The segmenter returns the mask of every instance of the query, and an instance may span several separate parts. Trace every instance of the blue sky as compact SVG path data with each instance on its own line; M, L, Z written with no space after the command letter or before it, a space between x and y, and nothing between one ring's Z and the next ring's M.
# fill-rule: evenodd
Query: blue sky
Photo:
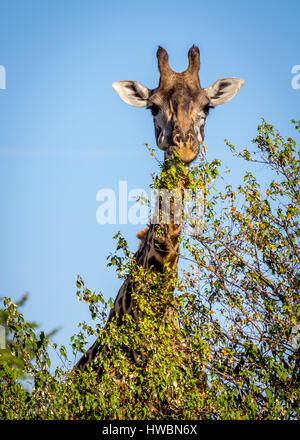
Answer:
M249 147L262 117L274 124L285 135L295 135L289 120L299 117L300 91L292 88L292 66L300 64L299 37L300 4L298 0L285 2L263 1L156 1L32 0L0 0L0 64L6 68L6 90L0 89L0 162L1 202L0 235L0 295L18 299L24 292L29 292L29 300L24 310L26 319L37 321L46 330L62 326L55 338L57 342L67 344L78 322L89 317L87 305L77 302L75 283L77 274L81 275L90 289L102 292L106 298L115 297L120 284L114 270L106 268L106 256L116 248L112 237L119 229L127 239L132 250L136 249L138 242L135 236L141 225L99 225L96 221L96 194L100 188L117 189L119 180L127 181L128 189L147 188L151 182L150 172L158 168L147 153L144 143L154 146L154 131L150 113L143 109L133 108L123 103L111 87L112 82L123 79L137 80L149 88L156 88L159 78L155 53L159 44L169 51L171 68L181 72L187 67L187 51L192 44L198 45L201 53L200 79L203 87L207 87L219 78L229 76L242 77L246 84L231 102L212 111L208 119L205 132L208 160L216 157L232 169L228 182L237 185L244 169L232 158L224 143L225 137L236 145Z

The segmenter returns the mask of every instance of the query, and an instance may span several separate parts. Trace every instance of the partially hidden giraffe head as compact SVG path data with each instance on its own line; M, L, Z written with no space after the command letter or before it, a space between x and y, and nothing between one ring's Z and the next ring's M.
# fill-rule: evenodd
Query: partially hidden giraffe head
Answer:
M189 64L187 69L181 73L174 72L169 66L168 53L160 46L157 51L158 66L160 74L160 79L158 87L152 90L135 81L124 80L112 83L112 87L126 103L136 107L145 107L151 110L153 116L157 146L165 152L165 157L169 159L176 150L182 161L188 164L196 158L204 139L204 128L209 109L216 106L227 102L234 97L245 81L238 78L225 78L217 80L213 85L207 88L202 88L199 81L200 55L198 47L192 46L188 53Z

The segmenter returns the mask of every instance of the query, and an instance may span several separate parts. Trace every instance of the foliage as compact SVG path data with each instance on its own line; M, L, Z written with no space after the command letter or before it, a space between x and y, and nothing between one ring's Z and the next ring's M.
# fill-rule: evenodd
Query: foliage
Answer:
M101 295L87 289L81 277L77 279L77 298L87 303L93 319L99 320L96 329L84 322L79 325L79 332L70 339L74 356L85 352L87 336L97 338L99 349L98 365L101 372L100 380L96 373L97 365L82 374L71 369L75 362L68 359L66 348L51 344L43 332L38 333L23 317L11 299L5 299L5 321L14 342L8 345L15 364L0 352L0 415L2 419L299 419L300 387L299 341L291 336L299 324L299 257L297 241L299 236L299 191L298 187L299 167L295 141L290 138L285 139L269 124L263 121L254 140L255 151L239 151L227 141L227 146L234 155L252 168L264 166L264 177L259 179L249 170L237 190L230 185L217 189L222 183L219 160L207 163L202 156L200 163L187 170L181 163L162 170L161 176L154 177L154 186L173 188L181 172L185 177L185 185L196 193L202 190L205 207L204 217L199 219L195 210L194 221L201 221L201 232L191 233L191 227L182 237L182 270L178 276L172 271L162 274L138 268L125 240L119 233L115 236L118 252L108 258L108 265L116 266L119 277L132 282L134 303L140 315L138 322L127 316L119 329L113 321L104 329L110 302L106 303ZM61 355L62 365L51 372L49 352L50 345ZM20 379L20 367L24 375L32 377L32 390L26 391ZM300 122L293 121L298 131Z
M196 236L193 244L187 239L184 247L188 250L188 258L194 262L193 272L186 273L185 287L194 301L196 309L200 311L199 321L195 320L191 328L199 329L199 325L203 327L202 337L207 343L207 357L206 368L210 373L210 386L206 396L220 418L293 418L299 416L300 373L299 368L299 345L291 340L292 329L299 328L299 248L297 244L299 237L299 163L296 159L296 142L290 138L285 139L269 124L264 121L258 128L258 135L253 141L258 148L252 153L245 149L239 153L228 141L227 144L235 156L248 162L263 164L266 180L268 168L272 171L269 184L265 180L260 183L250 171L245 174L244 182L236 191L228 184L223 193L213 194L206 206L207 210L204 226L201 235ZM219 215L217 209L225 202Z

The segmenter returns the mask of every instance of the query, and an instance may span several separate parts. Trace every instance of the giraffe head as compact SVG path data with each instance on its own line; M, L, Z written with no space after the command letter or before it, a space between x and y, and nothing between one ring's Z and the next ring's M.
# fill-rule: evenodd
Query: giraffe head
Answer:
M158 87L152 90L135 81L124 80L113 83L113 88L126 103L138 107L146 107L152 112L157 146L165 152L165 157L169 159L176 150L182 161L188 164L196 158L204 139L204 128L209 109L226 102L233 98L244 83L244 80L237 78L225 78L217 80L213 85L207 88L202 88L199 81L200 53L196 46L192 46L188 52L189 66L183 73L175 73L169 66L168 55L165 49L159 47L157 52L158 66L160 74L160 79Z

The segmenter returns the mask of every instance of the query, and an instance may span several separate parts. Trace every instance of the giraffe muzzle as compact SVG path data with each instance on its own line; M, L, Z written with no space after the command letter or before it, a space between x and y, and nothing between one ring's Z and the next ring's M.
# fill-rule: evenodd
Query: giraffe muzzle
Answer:
M199 143L195 135L190 131L186 133L181 133L177 132L173 135L172 144L172 148L171 146L172 151L176 151L179 155L182 161L186 163L192 162L197 156L199 152Z

